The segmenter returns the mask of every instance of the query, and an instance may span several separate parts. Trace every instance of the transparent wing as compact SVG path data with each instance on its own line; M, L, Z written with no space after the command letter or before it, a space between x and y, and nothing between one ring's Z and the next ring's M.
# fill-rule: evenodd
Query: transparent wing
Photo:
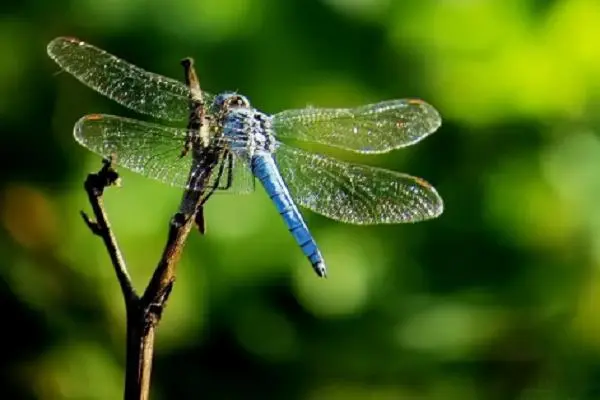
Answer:
M435 108L423 101L416 99L403 99L386 101L350 109L327 109L311 108L283 111L273 116L273 126L277 137L319 143L361 153L383 153L395 149L411 145L421 140L438 129L441 124L441 117Z
M126 118L116 116L95 114L83 117L76 124L74 130L74 136L81 145L104 157L113 157L116 164L124 167L147 177L178 187L195 190L204 190L206 186L187 185L193 161L191 155L181 157L187 133L185 129L177 129ZM206 172L202 166L196 165L193 172L197 177ZM219 164L214 166L213 171L223 170L227 175L229 166ZM214 184L214 173L210 177Z
M74 38L66 37L58 37L49 43L47 47L48 54L63 69L91 88L119 103L138 112L166 120L183 121L187 119L189 114L188 101L189 90L186 85L179 81L146 71L112 55L96 47ZM212 95L202 92L209 104L212 100Z
M315 212L336 220L356 224L374 224L416 222L438 217L443 211L443 201L434 188L422 179L393 171L339 161L325 156L311 153L281 144L275 154L275 158L283 178L288 187L293 198L298 204Z

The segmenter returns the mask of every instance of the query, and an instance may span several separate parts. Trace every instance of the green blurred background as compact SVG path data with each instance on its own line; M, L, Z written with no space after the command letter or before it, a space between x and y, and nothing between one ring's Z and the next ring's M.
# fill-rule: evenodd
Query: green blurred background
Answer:
M328 263L331 278L319 281L261 189L251 196L213 196L206 209L208 235L192 234L179 269L178 279L158 332L152 388L152 399L600 399L600 130L600 3L596 0L182 0L4 1L0 15L0 226L0 303L2 307L3 352L0 361L2 397L9 399L113 399L122 397L124 354L124 309L116 279L100 240L90 234L77 213L89 207L82 186L87 172L98 169L101 160L75 143L71 135L73 123L84 114L100 112L134 116L131 112L106 99L64 73L47 57L45 47L54 36L67 35L83 39L146 69L178 79L182 77L179 59L192 55L206 91L238 90L266 113L306 106L352 106L391 98L420 97L434 105L445 119L441 130L417 145L379 158L360 158L365 162L423 177L437 187L447 206L441 218L422 224L373 227L348 226L308 212L304 213ZM169 219L179 201L180 191L122 170L124 186L106 193L107 209L138 289L145 285L162 250Z

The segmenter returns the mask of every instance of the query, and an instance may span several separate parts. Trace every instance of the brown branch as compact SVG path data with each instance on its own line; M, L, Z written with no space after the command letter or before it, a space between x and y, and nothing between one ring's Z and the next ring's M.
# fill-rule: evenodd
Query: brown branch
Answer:
M181 62L185 70L186 82L190 90L190 115L188 125L188 136L182 156L191 156L193 160L188 182L188 189L184 192L178 211L171 219L166 245L154 273L141 297L135 292L123 258L109 224L106 212L103 205L102 196L105 188L117 183L119 178L110 160L105 160L102 168L98 173L89 175L84 185L96 219L92 220L82 211L83 219L92 232L103 239L119 281L125 302L127 317L127 332L126 369L124 400L145 400L149 398L155 332L174 284L176 275L176 267L181 256L185 242L194 224L198 224L199 231L204 232L203 205L213 191L207 186L218 156L211 148L200 145L207 134L208 125L205 120L203 99L198 79L191 59L186 59Z
M138 297L133 286L122 255L110 226L107 215L104 208L102 196L105 188L111 186L119 184L119 176L113 168L111 160L103 160L103 166L99 172L94 174L89 174L84 184L84 187L86 191L96 219L94 222L85 212L81 211L81 215L87 225L94 234L102 238L116 273L126 305Z

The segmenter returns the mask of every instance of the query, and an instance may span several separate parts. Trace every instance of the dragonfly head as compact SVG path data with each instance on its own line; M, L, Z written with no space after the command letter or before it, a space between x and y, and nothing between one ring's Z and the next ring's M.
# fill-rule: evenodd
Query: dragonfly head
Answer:
M216 96L212 105L213 110L222 110L226 111L235 108L246 108L250 107L249 100L244 96L236 93L230 92L225 92L227 93L222 93Z

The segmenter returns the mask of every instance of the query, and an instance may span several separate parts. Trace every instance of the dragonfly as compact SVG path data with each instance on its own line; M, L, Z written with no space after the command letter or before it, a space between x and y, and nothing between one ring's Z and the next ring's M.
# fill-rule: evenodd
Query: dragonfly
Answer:
M397 99L350 108L309 108L285 110L273 115L264 113L253 107L247 97L235 92L226 92L216 95L202 91L204 112L211 126L199 146L211 146L224 156L218 158L216 170L221 171L208 184L214 186L215 192L243 194L253 193L257 179L273 203L295 241L320 277L326 277L327 269L323 256L297 205L329 218L346 223L362 225L412 223L436 218L443 212L444 204L436 189L423 179L395 171L344 161L316 152L304 150L292 143L308 143L363 154L379 154L413 145L436 131L441 125L441 116L434 107L420 99ZM79 39L59 36L47 45L48 54L61 68L92 89L126 107L161 121L151 122L111 115L93 114L82 117L74 126L75 140L86 148L104 157L114 157L117 165L170 185L194 191L207 189L190 178L203 172L182 150L189 139L189 129L173 126L189 119L190 87L182 82L147 71Z

